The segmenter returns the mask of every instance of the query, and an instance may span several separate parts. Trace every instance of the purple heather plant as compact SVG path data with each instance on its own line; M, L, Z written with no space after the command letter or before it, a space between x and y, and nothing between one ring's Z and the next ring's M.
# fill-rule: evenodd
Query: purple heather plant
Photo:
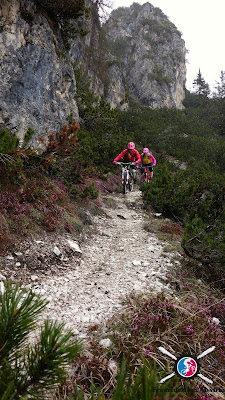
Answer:
M6 248L6 242L10 243L9 237L15 235L27 234L30 229L35 229L35 225L43 225L48 231L53 231L60 226L64 227L63 219L63 215L65 211L71 212L71 205L66 186L60 182L56 181L51 181L42 176L36 175L38 176L27 179L26 183L21 187L15 187L15 191L6 191L0 194L0 212L4 217L8 228L7 233L5 229L1 232L0 239L0 253ZM38 218L37 220L35 210L38 210Z
M183 236L183 231L181 225L177 223L169 222L168 223L164 223L161 227L161 231L167 233L171 234L175 236Z
M114 356L120 357L124 354L129 354L129 361L132 362L142 357L151 357L151 353L156 357L158 347L163 343L163 347L172 348L175 354L190 353L191 348L194 355L197 348L199 352L212 346L217 346L213 354L203 361L204 366L210 365L210 370L218 375L217 367L220 366L220 370L218 380L224 374L225 368L225 348L224 331L212 321L211 311L220 318L221 314L215 313L220 309L224 312L224 302L218 303L218 300L212 296L211 299L204 297L200 291L191 300L191 308L189 303L190 299L188 295L183 300L185 306L176 301L168 301L164 295L160 294L149 301L145 298L138 296L131 298L128 305L129 313L121 315L119 322L109 324L109 329L114 331L113 338L115 345L113 348ZM217 361L218 365L215 370L212 366L214 357ZM184 291L192 290L185 287Z

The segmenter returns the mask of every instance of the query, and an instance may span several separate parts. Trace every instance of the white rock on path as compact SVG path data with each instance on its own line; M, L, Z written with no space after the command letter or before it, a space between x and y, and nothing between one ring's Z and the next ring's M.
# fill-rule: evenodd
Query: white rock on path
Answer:
M70 247L73 251L78 253L82 253L82 251L77 243L73 240L69 240L71 239L67 240L68 243Z
M54 246L53 251L56 256L60 256L61 254L61 252L57 246Z
M135 260L131 263L135 266L141 266L141 261Z

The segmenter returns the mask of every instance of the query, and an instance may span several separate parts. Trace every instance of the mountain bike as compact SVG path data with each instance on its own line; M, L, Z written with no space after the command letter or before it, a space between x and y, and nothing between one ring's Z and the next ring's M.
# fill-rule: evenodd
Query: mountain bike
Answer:
M135 170L130 166L135 165L135 162L123 163L125 162L117 162L117 164L121 165L122 169L122 177L121 175L122 183L123 193L126 194L129 188L129 191L133 191L133 186L134 182L136 179L136 170Z
M149 183L150 180L151 182L151 177L149 173L149 167L144 166L141 168L144 168L144 170L141 175L141 183Z

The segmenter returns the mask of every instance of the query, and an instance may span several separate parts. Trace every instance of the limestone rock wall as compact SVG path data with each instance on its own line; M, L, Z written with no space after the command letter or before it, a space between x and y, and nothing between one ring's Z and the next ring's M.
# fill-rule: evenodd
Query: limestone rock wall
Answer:
M37 143L39 136L46 136L52 131L59 130L61 125L65 123L67 116L71 113L78 119L78 110L74 97L76 90L76 84L70 58L65 50L58 27L52 22L44 12L37 8L36 3L31 0L3 0L0 5L0 127L5 127L10 131L14 133L22 140L29 126L35 130L33 144Z
M90 19L71 21L77 31L77 35L68 39L69 47L62 35L62 26L40 7L37 0L1 0L0 7L0 129L4 127L18 136L22 140L29 126L35 130L31 145L37 145L39 136L46 136L53 131L58 131L71 113L79 122L79 112L76 102L76 83L73 68L81 68L91 83L91 87L98 96L104 96L110 103L112 107L130 108L131 100L152 108L167 107L183 108L184 90L186 76L185 57L185 45L180 33L159 8L155 8L149 2L142 5L135 3L130 7L114 10L106 23L101 26L99 19L97 5L90 0L86 0L90 10ZM85 35L81 35L82 29L86 31Z
M135 3L129 8L120 8L112 12L110 17L104 27L107 44L108 52L107 56L110 61L110 65L108 71L110 83L117 82L116 86L112 84L107 94L108 100L113 104L117 104L123 100L125 92L135 100L146 106L153 108L167 107L169 108L174 107L179 109L183 108L182 102L184 98L184 90L186 78L186 74L185 57L186 53L185 45L180 33L159 8L155 8L149 2L142 5ZM116 79L120 74L120 80Z

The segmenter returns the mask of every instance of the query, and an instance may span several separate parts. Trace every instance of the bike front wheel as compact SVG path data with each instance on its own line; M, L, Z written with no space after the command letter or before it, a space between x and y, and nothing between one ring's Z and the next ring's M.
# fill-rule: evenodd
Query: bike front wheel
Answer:
M125 181L123 184L123 194L126 194L127 192L127 184Z
M133 187L134 181L132 174L129 179L129 183L128 184L130 192L131 191L133 191Z
M128 187L129 185L129 191L133 191L133 182L129 182Z
M145 183L146 181L146 173L143 173L141 176L141 184Z
M127 178L127 174L125 171L123 178L123 194L126 194L127 192L127 185L128 187Z

